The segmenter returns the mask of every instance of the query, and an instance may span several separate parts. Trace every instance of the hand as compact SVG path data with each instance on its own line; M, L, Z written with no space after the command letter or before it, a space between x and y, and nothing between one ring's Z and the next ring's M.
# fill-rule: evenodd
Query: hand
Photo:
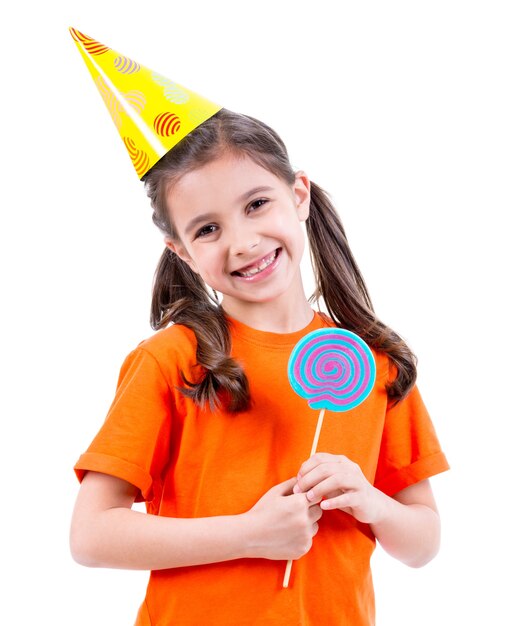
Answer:
M317 453L305 462L298 473L297 482L293 489L294 494L304 493L311 504L320 503L320 507L324 510L338 509L348 513L360 522L372 524L383 518L386 496L374 487L365 477L360 467L345 456L322 453Z
M293 478L272 488L264 494L246 515L249 517L248 524L252 531L250 536L252 556L276 560L295 560L307 553L311 548L313 538L318 531L318 521L322 515L322 511L318 504L313 504L309 502L305 494L293 494L297 479Z

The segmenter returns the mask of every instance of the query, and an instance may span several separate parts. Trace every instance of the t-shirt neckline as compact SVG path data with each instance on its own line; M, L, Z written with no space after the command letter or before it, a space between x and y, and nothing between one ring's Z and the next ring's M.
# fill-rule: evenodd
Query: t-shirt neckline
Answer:
M314 310L312 320L303 328L297 331L289 333L277 333L259 330L251 327L227 315L227 319L229 323L233 335L246 341L258 345L268 347L273 347L277 346L282 347L292 346L303 337L310 332L326 326L332 325L332 321L321 313Z

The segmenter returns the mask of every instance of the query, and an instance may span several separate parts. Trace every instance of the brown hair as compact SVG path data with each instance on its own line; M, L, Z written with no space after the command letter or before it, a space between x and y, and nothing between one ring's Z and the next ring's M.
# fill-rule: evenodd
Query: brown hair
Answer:
M343 226L326 192L312 181L309 217L306 223L311 257L317 287L309 300L318 302L322 299L332 320L337 324L358 334L372 347L387 354L397 371L396 378L386 385L388 396L395 402L401 400L416 382L416 358L404 341L376 317L366 286L350 249ZM217 297L193 271L174 253L166 248L159 262L155 276L151 310L151 325L157 331L172 322L185 325L194 331L197 341L196 361L204 369L194 382L186 380L182 392L200 405L224 402L231 412L245 410L249 404L248 381L240 365L230 357L230 335L226 316ZM223 109L190 133L159 161L143 178L153 210L153 221L170 240L178 241L178 236L171 222L166 200L167 189L190 170L202 166L227 152L248 157L290 185L294 184L295 176L284 143L274 130L254 118Z

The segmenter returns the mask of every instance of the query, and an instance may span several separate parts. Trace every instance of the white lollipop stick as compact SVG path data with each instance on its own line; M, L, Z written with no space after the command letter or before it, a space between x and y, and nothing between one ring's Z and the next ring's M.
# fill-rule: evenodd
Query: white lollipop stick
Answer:
M325 410L324 408L320 410L317 424L313 442L311 451L310 456L313 456L316 452L324 417ZM283 588L287 588L289 583L290 575L293 561L288 559L287 563L283 583Z
M316 452L317 447L323 422L324 415L325 411L325 408L324 408L320 410L320 411L317 424L313 442L311 451L310 456L313 456Z

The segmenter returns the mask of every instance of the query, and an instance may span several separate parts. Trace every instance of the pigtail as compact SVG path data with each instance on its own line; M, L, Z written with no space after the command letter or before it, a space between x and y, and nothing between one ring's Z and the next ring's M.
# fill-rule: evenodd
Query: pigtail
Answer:
M309 217L306 223L312 263L316 280L316 289L310 300L317 301L322 298L333 321L337 324L358 334L372 347L387 354L397 370L397 377L387 385L388 396L398 402L406 395L415 383L416 377L416 358L402 338L379 320L376 316L363 278L350 249L343 226L327 194L316 184L312 182L310 210Z
M196 361L205 370L196 381L189 381L183 376L185 386L179 390L202 408L208 403L212 409L225 402L230 412L244 411L248 408L250 398L247 378L242 369L230 356L231 344L230 333L226 316L217 299L212 297L201 277L192 271L189 266L167 247L163 253L157 268L154 281L150 321L154 330L158 330L172 323L185 325L193 331L197 339Z

